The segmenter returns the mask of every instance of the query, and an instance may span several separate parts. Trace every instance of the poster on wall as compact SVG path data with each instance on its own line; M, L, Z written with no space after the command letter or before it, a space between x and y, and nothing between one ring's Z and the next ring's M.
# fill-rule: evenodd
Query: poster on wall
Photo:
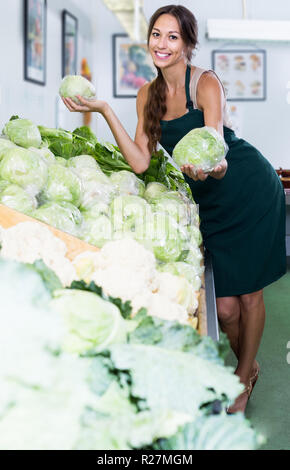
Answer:
M24 79L31 82L42 85L45 85L46 79L46 0L25 0L24 5Z
M228 101L261 101L266 99L266 51L261 49L244 50L241 49L237 50L214 50L212 53L212 67L221 80L225 89Z
M131 98L136 97L139 89L143 84L152 80L156 75L156 71L151 57L147 50L147 45L142 43L140 44L133 44L132 42L126 34L115 34L113 37L113 96L121 98Z
M63 9L62 16L62 78L66 75L77 75L77 45L78 25L78 21L76 17L67 11Z

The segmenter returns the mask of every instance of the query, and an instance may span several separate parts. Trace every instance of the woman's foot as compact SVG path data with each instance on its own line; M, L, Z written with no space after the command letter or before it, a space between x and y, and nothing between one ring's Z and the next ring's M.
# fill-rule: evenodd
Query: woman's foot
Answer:
M260 371L260 367L257 361L255 359L253 366L250 377L250 381L253 388L254 387L258 378Z
M245 385L245 390L238 396L233 404L229 407L226 410L228 414L233 414L239 412L240 412L244 413L250 396L252 391L252 386L251 381L247 387Z

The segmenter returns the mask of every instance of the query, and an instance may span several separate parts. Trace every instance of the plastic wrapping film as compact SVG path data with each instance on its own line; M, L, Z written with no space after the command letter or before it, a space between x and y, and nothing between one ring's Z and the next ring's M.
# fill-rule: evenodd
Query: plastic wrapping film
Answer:
M196 128L187 133L176 145L173 150L173 160L180 166L187 164L193 164L196 170L201 169L206 172L210 172L226 155L228 151L228 146L220 133L215 128L206 126L200 128Z

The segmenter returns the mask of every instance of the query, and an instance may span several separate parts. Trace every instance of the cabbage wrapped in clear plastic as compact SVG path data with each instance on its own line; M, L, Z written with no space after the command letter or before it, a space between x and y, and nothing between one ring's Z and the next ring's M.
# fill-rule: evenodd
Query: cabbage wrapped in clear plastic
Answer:
M36 195L43 189L47 182L48 172L48 167L41 156L39 154L23 148L15 146L7 150L0 163L0 178L19 185L28 191L32 195Z
M25 148L34 147L38 148L41 144L41 135L37 126L31 121L27 119L18 119L11 119L5 126L3 130L4 134L8 136L11 141L20 146Z
M228 150L228 146L220 133L215 128L207 126L204 127L192 129L177 143L173 150L173 160L180 166L187 164L191 164L195 166L195 169L201 169L206 172L210 171L225 157Z

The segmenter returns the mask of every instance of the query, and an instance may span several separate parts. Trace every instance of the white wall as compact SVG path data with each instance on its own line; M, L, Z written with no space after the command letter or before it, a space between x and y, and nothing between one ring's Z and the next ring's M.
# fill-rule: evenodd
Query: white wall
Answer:
M279 44L258 42L257 47L267 49L267 100L263 102L250 102L236 103L242 120L242 137L256 146L275 167L290 167L290 97L287 104L287 83L290 89L290 50L290 43ZM113 15L103 4L100 0L96 0L97 44L96 66L98 81L97 85L99 98L109 102L132 138L134 137L136 125L136 116L135 99L113 98L112 85L112 34L124 32L121 26ZM211 51L222 46L223 42L215 41L209 41L205 38L206 18L242 18L242 0L184 0L179 3L192 10L197 18L199 25L199 38L200 46L192 63L207 68L211 68ZM290 20L290 0L248 0L248 17L254 19L273 19ZM171 2L155 0L144 0L144 8L147 19L151 16L156 9ZM112 134L102 117L98 117L98 138L105 140L113 141ZM242 47L248 45L243 42Z
M93 60L95 56L95 31L93 16L95 0L84 0L82 4L74 0L48 0L47 13L47 74L45 87L24 80L23 27L24 2L20 0L10 0L1 4L0 27L0 56L1 60L0 75L0 131L11 116L17 114L22 117L30 118L36 123L54 127L56 123L56 105L61 78L61 9L67 9L79 19L78 54L78 62L80 68L81 57L87 57L89 64L94 65ZM61 101L63 111L61 115L60 124L70 130L82 124L82 115L68 112ZM93 125L96 129L96 120Z

